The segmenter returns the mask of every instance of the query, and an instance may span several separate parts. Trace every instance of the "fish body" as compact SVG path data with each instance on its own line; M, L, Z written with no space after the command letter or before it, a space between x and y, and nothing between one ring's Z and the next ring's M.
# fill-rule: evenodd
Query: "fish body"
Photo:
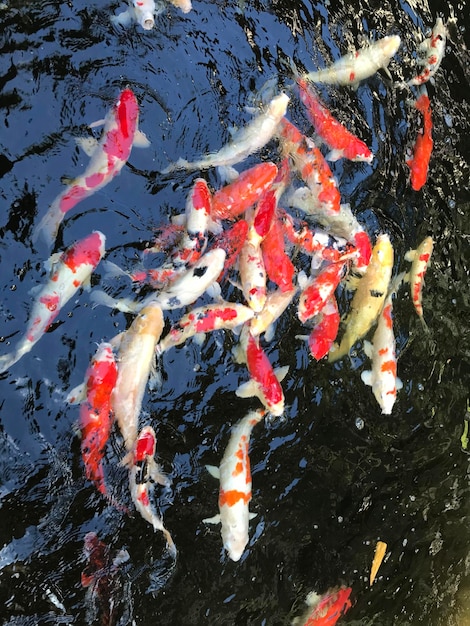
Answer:
M339 346L329 352L329 360L334 361L348 354L355 342L364 337L376 320L383 306L388 291L394 259L393 247L387 234L382 234L377 237L370 261L364 274L360 279L350 306L350 310L344 322L345 330Z
M256 515L249 513L249 505L252 495L251 489L252 485L249 454L249 444L252 428L263 419L264 412L259 410L250 412L236 424L233 428L219 468L209 466L208 471L220 480L219 501L219 514L211 518L204 519L204 523L221 523L221 533L224 547L227 551L230 559L237 561L241 558L249 539L249 520Z
M438 69L444 56L446 43L447 30L441 17L438 17L432 31L431 36L423 41L419 47L419 49L423 56L421 63L424 67L423 71L408 81L408 85L421 85L425 83L434 76Z
M319 314L322 310L328 300L332 297L342 278L345 271L346 261L328 264L318 275L311 279L302 291L300 295L298 310L298 314L299 320L303 323Z
M161 335L164 324L162 309L158 303L152 302L142 309L122 336L117 356L118 370L118 376L112 396L112 406L118 426L124 441L124 446L127 453L124 462L129 464L133 452L138 431L138 422L142 404L149 377L155 367L155 349Z
M226 302L196 308L184 316L170 329L168 333L159 343L157 347L158 354L172 347L179 345L196 334L210 332L214 330L225 329L232 329L244 323L253 318L254 314L253 310L241 304Z
M168 487L170 483L169 478L161 472L159 465L155 460L156 446L156 436L152 426L145 426L140 432L135 442L133 453L129 465L129 483L131 496L135 506L143 518L151 524L155 531L161 530L167 541L169 551L176 556L176 548L170 533L164 526L162 520L157 514L151 500L151 492L155 483Z
M261 238L256 231L253 224L253 210L247 215L249 227L246 240L240 252L238 261L241 285L244 297L248 305L255 312L261 311L265 303L267 294L266 283L267 277L261 247Z
M139 107L135 96L131 89L126 88L121 93L117 101L105 119L103 132L100 141L96 143L90 155L90 161L84 173L77 177L53 202L49 209L36 228L33 234L33 242L41 235L48 244L52 244L64 216L79 202L105 186L119 173L127 161L134 144L144 146L150 143L138 129Z
M327 355L337 336L340 322L340 317L336 299L333 294L326 302L319 313L319 319L312 330L308 338L308 343L311 354L315 360L319 360Z
M415 250L409 250L405 255L405 260L412 263L410 271L406 275L404 279L410 283L413 304L419 317L423 320L422 296L422 292L424 284L424 277L431 258L433 247L433 241L431 237L426 237Z
M316 133L331 151L326 158L333 161L341 158L345 158L352 161L359 161L371 163L373 159L373 154L365 143L348 130L345 126L338 121L322 103L310 85L304 78L298 77L297 82L299 89L301 99L305 107L308 116L314 127Z
M123 26L127 26L133 21L137 23L145 30L152 30L155 25L155 18L156 14L161 12L161 10L157 10L154 0L129 0L129 7L124 11L111 17L111 22L115 24L119 24Z
M254 316L250 323L250 332L254 338L265 332L266 339L269 340L272 326L287 308L292 301L298 290L293 287L291 291L284 291L280 289L268 293L263 309Z
M273 138L280 120L286 112L289 98L286 94L282 93L271 100L266 110L257 116L245 127L236 132L230 141L217 152L206 156L199 160L192 162L180 159L174 164L165 169L162 173L168 173L178 169L195 170L207 169L213 167L228 166L240 163L252 154L258 151Z
M240 397L246 397L257 396L261 401L267 410L274 416L281 416L284 411L284 396L282 388L279 381L287 374L288 367L281 368L278 372L275 372L266 354L259 343L259 338L252 335L247 325L240 339L240 351L243 356L241 357L246 363L251 378L249 382L241 385L236 391L236 395Z
M349 598L352 591L351 587L338 587L340 588L331 589L321 596L318 596L315 592L311 592L307 597L306 602L310 607L304 616L296 619L292 622L296 626L334 626L338 621L351 607L351 602Z
M118 373L112 346L104 341L99 346L86 372L85 379L85 392L86 396L80 408L81 452L87 478L93 481L98 490L104 495L108 497L104 476L103 459L105 448L109 438L113 422L113 416L111 398L116 382Z
M406 163L410 169L410 178L412 188L416 191L420 190L426 182L427 178L430 159L433 147L432 131L433 127L430 103L429 97L423 87L423 91L415 103L415 108L423 115L423 127L422 132L418 134L414 147L412 158L407 160Z
M223 231L214 239L214 248L222 248L226 253L223 271L218 280L221 281L228 271L235 263L243 247L247 237L249 227L247 221L243 219L240 219L235 222L227 229Z
M365 384L371 386L373 394L382 410L382 414L390 415L396 400L397 392L403 385L397 375L396 341L393 329L392 306L392 297L395 290L391 290L386 298L381 312L378 319L377 327L372 339L372 343L364 342L364 350L372 362L372 369L361 372L361 378Z
M270 188L278 172L277 166L271 162L262 162L244 171L232 182L226 185L214 193L212 200L212 216L214 220L229 219L234 219L242 214L257 202L266 190Z
M311 199L313 203L312 210L328 214L337 214L340 210L340 193L336 182L330 168L321 152L311 139L300 132L297 127L285 118L282 119L279 125L279 138L281 146L282 158L289 156L295 169L307 186L311 194Z
M349 85L355 87L363 80L368 78L381 69L386 69L391 59L397 51L401 42L399 35L387 36L377 41L372 43L366 47L355 51L342 57L331 65L321 70L303 75L302 78L308 81L330 84Z
M34 303L24 336L18 343L12 353L0 357L0 373L8 369L14 364L25 354L30 351L49 328L60 312L63 307L89 278L103 256L105 251L105 237L100 231L93 231L90 235L76 242L68 248L58 257L53 257L52 267L48 281L40 291Z
M284 231L283 226L276 214L271 223L270 227L261 244L261 250L265 269L269 279L277 285L282 292L290 292L294 289L293 280L295 272L295 268L285 249Z

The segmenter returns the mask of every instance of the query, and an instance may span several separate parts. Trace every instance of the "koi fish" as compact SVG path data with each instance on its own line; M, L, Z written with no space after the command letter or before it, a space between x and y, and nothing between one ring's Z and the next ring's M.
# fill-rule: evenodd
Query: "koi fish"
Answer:
M232 220L241 215L249 208L254 205L265 192L266 190L270 188L278 172L277 166L271 162L262 162L244 171L232 182L226 185L214 193L212 200L212 219L219 220L227 219Z
M249 505L252 495L251 489L252 485L249 454L249 441L253 427L263 419L264 412L260 410L250 412L233 427L228 444L219 467L205 466L212 475L220 480L219 503L219 514L211 518L205 518L203 522L216 524L221 523L221 533L224 547L233 561L239 561L249 540L248 530L249 520L257 515L249 512Z
M306 598L306 603L310 606L304 616L297 618L292 622L293 626L334 626L338 621L352 606L349 598L353 588L341 586L343 587L331 589L321 596L312 591Z
M370 578L370 587L374 582L377 574L381 564L385 556L387 548L387 544L379 540L376 545L375 552L371 569Z
M160 354L171 347L179 345L191 337L199 333L204 333L221 329L232 329L240 325L253 318L254 312L252 309L241 304L226 302L195 308L189 313L185 315L171 328L166 336L161 340L157 346L157 352Z
M178 8L185 14L191 11L192 7L192 5L191 0L169 0L171 4L177 8Z
M154 0L129 0L129 7L124 11L111 17L111 22L115 24L119 24L123 26L128 26L133 21L137 22L144 30L152 30L155 25L155 17L157 13L157 9ZM158 14L163 10L159 9Z
M308 338L308 344L310 352L314 359L319 360L327 354L335 341L339 329L340 317L336 299L333 294L326 302L322 308L319 314L320 319L315 325Z
M431 36L423 41L418 48L423 58L419 61L424 67L423 71L407 82L408 85L421 85L427 82L430 78L434 76L438 69L444 56L446 43L447 29L443 22L442 18L438 17L432 31Z
M387 69L392 57L396 54L401 42L399 35L387 36L377 41L372 43L366 47L355 51L342 57L331 65L318 71L305 74L301 76L304 80L329 84L349 85L353 87L357 87L359 82L370 77L380 69L388 70Z
M147 147L150 141L138 129L139 107L135 96L131 89L126 88L121 93L116 103L105 119L103 133L99 142L94 142L89 154L91 160L85 172L72 181L71 186L62 192L53 202L49 209L35 229L32 238L35 242L41 234L48 244L52 244L65 214L69 211L79 202L105 186L119 173L129 158L132 146Z
M290 258L285 252L284 229L276 214L273 219L269 230L261 243L261 250L265 269L269 279L279 287L282 292L291 292L294 288L293 283L293 279L295 272L295 268Z
M217 152L206 156L194 162L189 162L181 158L174 163L161 172L165 174L178 169L195 170L207 169L212 167L229 166L239 163L262 148L273 138L280 120L286 112L289 98L284 92L271 100L265 112L261 113L246 126L235 133L231 140Z
M141 310L130 326L121 336L117 358L118 368L118 374L112 397L112 406L118 426L124 441L124 446L127 453L122 464L131 464L138 431L138 422L143 399L149 378L155 367L155 349L161 335L164 324L162 309L157 302L152 302Z
M392 308L392 298L398 286L402 281L404 274L400 274L394 282L394 286L389 291L378 319L377 327L371 343L364 341L364 350L366 354L372 361L372 369L361 372L361 378L364 383L372 388L372 392L382 410L382 414L390 415L394 406L398 390L402 388L402 382L397 376L396 342L393 329Z
M255 312L261 311L265 303L267 293L266 286L267 277L260 245L261 237L257 234L253 225L253 212L251 210L247 220L249 226L246 240L240 252L238 262L242 292L248 305Z
M298 77L297 82L299 89L301 99L306 109L307 115L314 127L316 133L328 147L330 151L326 158L334 162L340 158L345 158L352 161L362 161L370 164L373 159L373 154L364 142L358 138L336 119L321 102L314 91L305 79Z
M298 290L294 287L289 291L283 291L280 289L268 293L263 309L254 316L250 323L250 332L254 338L265 332L265 339L268 341L272 338L272 328L274 323L283 313L292 301Z
M432 130L433 126L431 114L430 101L424 86L422 92L415 104L415 108L420 111L423 117L423 132L418 134L414 147L412 158L405 161L410 169L411 186L416 191L420 190L426 182L428 173L429 163L433 147Z
M342 278L347 261L340 262L328 264L318 275L308 280L300 295L298 310L298 317L302 324L320 313L328 300L332 297Z
M85 374L85 390L86 396L85 401L81 404L79 420L82 438L81 445L81 452L87 478L95 483L98 490L104 495L109 498L104 477L103 461L104 451L109 438L113 422L113 416L111 404L111 398L116 382L118 373L113 351L112 345L103 341L99 346Z
M171 483L170 479L162 473L159 466L155 460L156 444L156 436L152 426L145 426L141 431L136 439L129 471L129 483L131 496L135 506L143 518L153 526L155 533L158 529L164 534L170 553L176 557L176 548L170 533L164 526L161 519L156 513L151 502L150 492L155 482L167 488Z
M81 585L89 590L88 597L91 606L87 616L87 623L96 623L96 619L99 613L101 626L113 626L119 623L130 623L131 618L127 598L121 599L126 586L123 582L119 567L130 559L129 554L125 549L118 550L114 555L106 544L98 539L97 533L89 532L85 535L83 549L84 555L88 562L81 575Z
M243 398L248 397L255 396L259 398L267 410L274 416L279 416L283 414L284 410L284 395L280 382L285 376L288 370L288 366L274 370L267 356L259 344L259 338L252 335L247 324L243 330L241 335L239 348L236 352L236 357L238 361L245 361L251 378L247 383L243 383L236 391L236 395Z
M431 237L426 237L415 250L409 250L405 255L405 260L412 263L410 271L405 275L404 280L410 283L413 302L416 312L424 324L422 302L422 293L424 282L424 277L431 258L433 247L433 241Z
M376 320L382 309L387 294L391 276L394 256L393 247L387 234L381 234L377 238L372 254L370 262L364 274L360 279L350 306L350 310L344 322L345 330L339 346L333 346L329 354L329 362L334 361L349 353L353 345L367 333Z
M20 360L23 355L29 352L49 328L60 312L63 307L89 278L105 253L105 237L100 231L93 231L90 235L72 245L59 255L52 255L51 260L52 266L48 281L41 290L33 306L25 334L12 353L0 357L0 373L4 372Z
M221 232L214 240L214 248L222 248L226 253L226 257L222 274L218 277L219 283L228 271L235 263L246 240L248 232L248 223L243 218L237 221L227 229Z

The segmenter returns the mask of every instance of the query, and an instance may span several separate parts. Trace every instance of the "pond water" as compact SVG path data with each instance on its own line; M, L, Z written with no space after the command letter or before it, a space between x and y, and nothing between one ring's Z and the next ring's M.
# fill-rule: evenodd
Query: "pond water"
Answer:
M423 328L404 289L394 303L399 375L404 383L391 416L384 416L359 374L367 363L361 350L335 364L312 361L293 306L281 318L266 349L272 364L291 366L283 384L286 400L285 414L254 430L250 449L253 483L249 545L238 564L223 555L219 529L201 522L217 512L217 484L204 467L219 464L231 428L258 400L238 398L234 392L248 374L231 356L236 336L220 332L168 351L159 361L161 384L145 396L142 419L157 430L159 458L173 485L158 501L179 553L175 563L167 555L163 537L137 516L128 516L110 506L84 477L77 431L78 409L65 403L66 393L81 381L97 343L127 328L133 316L92 305L88 291L79 291L35 348L0 377L0 616L3 624L103 624L81 582L84 536L92 530L115 551L126 549L130 558L120 566L115 624L287 625L303 610L306 594L342 584L352 587L352 607L340 623L368 625L470 625L470 516L469 455L462 451L461 442L470 384L469 210L470 65L467 2L397 0L311 3L291 0L229 2L196 0L189 14L165 4L153 31L112 26L109 17L123 7L118 2L9 1L1 3L0 100L3 117L0 160L1 354L6 353L24 331L32 301L30 290L45 280L44 262L51 253L42 242L32 244L32 230L62 188L62 178L82 172L88 160L74 143L90 123L103 117L125 85L131 86L140 104L140 126L151 142L150 148L134 151L119 177L77 206L63 222L54 250L60 250L97 228L106 234L108 259L128 269L137 261L156 228L183 210L196 173L158 173L180 156L192 160L225 144L232 128L248 123L251 108L280 88L292 95L287 116L306 132L312 131L293 86L289 60L311 71L385 34L399 34L403 42L389 69L395 81L410 78L416 65L416 46L441 14L449 24L450 37L442 65L429 89L434 123L434 148L427 185L419 192L411 190L405 158L419 127L408 89L396 89L382 72L361 83L358 89L320 86L320 94L332 111L364 139L376 155L372 165L338 161L331 164L343 197L372 237L386 231L395 247L395 272L405 270L404 253L430 234L436 242L424 289L424 313L429 333ZM126 475L117 463L123 452L115 436L108 452L107 478L116 496L126 501ZM377 540L386 541L389 550L373 587L369 588L369 570ZM262 160L279 160L275 141L243 163L242 170ZM222 185L215 169L203 173L213 189ZM94 286L105 281L99 267L92 280ZM119 280L114 286L129 295L129 284ZM176 321L181 312L166 314L167 322Z

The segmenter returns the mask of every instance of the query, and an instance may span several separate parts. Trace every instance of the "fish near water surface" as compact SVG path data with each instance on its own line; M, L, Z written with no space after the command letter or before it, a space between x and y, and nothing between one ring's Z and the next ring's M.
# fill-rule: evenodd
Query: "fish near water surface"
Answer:
M89 278L105 253L105 236L99 231L93 231L90 235L76 242L59 255L54 255L51 259L51 270L48 281L40 291L34 303L25 334L16 346L14 352L0 357L0 373L4 372L17 362L25 354L30 351L49 328L60 312L63 307Z
M391 35L378 40L361 49L355 51L342 57L331 65L323 69L302 75L302 78L308 81L330 84L349 85L356 88L361 81L368 78L374 74L380 69L387 69L392 57L396 54L401 42L399 35Z
M439 68L445 52L447 29L441 17L438 17L434 26L430 37L425 39L420 45L418 50L421 54L420 64L424 66L423 70L417 75L408 81L407 85L421 85L425 83L434 76Z
M154 0L129 0L129 7L124 11L111 17L111 22L115 24L120 24L123 26L128 26L133 21L137 22L144 30L152 30L155 25L155 16L157 13L157 8ZM158 11L159 14L163 9L160 8Z
M422 292L424 284L424 277L431 258L434 243L432 237L426 237L415 250L409 250L405 255L405 260L412 264L409 272L405 275L404 280L410 283L411 292L413 304L418 315L425 325L422 304Z
M341 586L343 587L330 589L324 594L320 596L314 592L309 593L306 599L306 603L309 607L303 616L295 618L292 622L292 626L334 626L338 621L351 607L350 596L353 588Z
M412 158L405 161L410 169L410 179L412 188L417 192L423 187L427 180L429 164L433 147L432 131L433 127L430 101L424 86L420 95L413 106L422 114L423 120L423 129L418 135L414 146Z
M149 146L149 141L138 129L139 109L136 97L130 88L126 88L121 93L117 101L104 120L104 128L99 142L93 142L93 146L90 151L90 161L84 173L75 178L70 184L53 202L33 232L33 242L42 236L49 245L53 243L60 225L66 213L82 200L86 198L105 186L119 173L128 160L133 145L144 147Z
M249 513L249 505L252 495L251 489L252 485L249 452L249 442L253 427L263 419L264 411L258 410L249 413L233 427L228 444L219 467L207 466L207 468L212 475L220 480L219 501L219 514L211 518L205 518L203 522L216 524L221 522L221 533L224 547L233 561L239 561L249 540L248 530L249 522L256 514Z

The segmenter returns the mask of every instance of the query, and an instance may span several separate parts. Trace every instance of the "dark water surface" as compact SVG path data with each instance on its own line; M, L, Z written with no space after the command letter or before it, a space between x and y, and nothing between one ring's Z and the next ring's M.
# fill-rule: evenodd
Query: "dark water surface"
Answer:
M390 235L396 253L395 272L405 269L404 253L431 234L436 247L426 279L423 308L430 333L425 332L404 289L394 304L400 376L404 384L391 416L384 416L359 375L366 364L362 351L336 364L312 362L305 342L294 339L302 331L293 306L282 316L267 352L274 365L291 365L283 384L287 407L284 417L256 429L252 438L253 500L249 547L238 564L221 555L220 529L201 522L217 512L217 484L203 466L220 462L231 428L258 401L238 399L233 391L247 378L245 368L232 362L231 350L236 340L232 334L215 333L200 347L195 341L167 352L160 361L162 387L145 395L143 420L157 429L159 456L174 485L159 505L179 550L175 566L166 554L163 537L137 516L131 518L110 507L84 477L77 428L78 410L64 402L67 391L81 381L96 344L127 328L132 317L104 308L92 308L87 291L80 292L62 311L50 332L0 379L0 615L2 624L91 624L90 600L79 581L85 562L82 551L85 533L94 531L115 550L126 548L131 559L122 566L121 624L287 625L301 611L306 594L340 584L352 586L353 607L341 623L367 625L470 624L470 552L469 460L460 443L470 386L469 220L470 73L467 2L358 2L196 2L187 16L168 4L150 33L138 27L115 29L108 20L119 3L14 1L1 3L0 75L2 120L0 165L1 353L6 353L24 331L31 303L30 289L45 280L46 246L31 244L32 229L62 188L61 178L82 172L88 161L73 140L87 132L86 125L104 116L125 84L133 88L141 106L141 127L152 142L148 150L133 150L128 164L106 188L77 206L65 220L55 247L58 251L97 228L106 233L108 259L130 268L157 226L182 210L196 174L159 175L159 171L181 155L190 160L227 142L231 127L242 126L252 118L245 108L279 87L290 89L289 59L312 71L371 39L397 32L403 44L390 66L394 80L409 79L415 70L415 47L437 16L456 17L442 66L429 90L433 110L434 146L428 183L420 192L411 191L404 156L419 129L407 90L394 89L385 76L377 74L354 90L324 86L319 91L330 108L371 146L376 156L371 166L339 161L332 165L343 196L373 238L381 231ZM108 454L108 480L118 498L126 499L127 477L116 465L122 453L116 439ZM388 543L388 555L371 590L367 579L377 539ZM294 90L288 116L306 132L311 130ZM278 160L275 142L243 163L242 169L265 159ZM205 174L210 185L221 186L215 170ZM120 282L123 293L131 294L128 283ZM92 283L103 282L99 267ZM177 311L166 316L172 322L181 314Z

